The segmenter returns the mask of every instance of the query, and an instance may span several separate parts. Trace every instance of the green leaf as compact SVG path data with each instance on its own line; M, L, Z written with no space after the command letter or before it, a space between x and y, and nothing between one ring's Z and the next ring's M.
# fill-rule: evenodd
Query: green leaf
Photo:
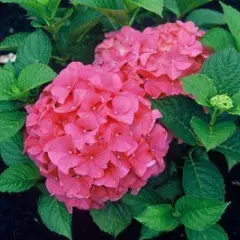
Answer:
M151 229L157 231L171 231L178 227L180 223L179 219L173 216L174 212L174 210L172 206L168 204L163 204L161 205L149 206L136 218L137 220Z
M146 188L141 189L141 191L136 195L129 194L125 195L122 199L123 203L128 207L134 217L140 214L143 210L147 208L148 205L155 205L160 203L159 200L159 196L154 190L144 187Z
M3 160L6 165L10 166L14 164L18 164L25 163L29 162L29 158L22 152L24 152L23 145L23 137L21 132L19 132L10 139L8 141L2 142L0 144L0 152Z
M180 13L177 2L175 1L177 0L164 0L164 7L173 13L178 17L180 16Z
M167 97L163 99L157 100L152 100L152 107L159 110L164 115L160 120L166 127L170 129L175 136L181 139L186 143L193 145L195 145L196 141L194 133L191 128L190 123L191 119L195 116L204 117L204 115L202 107L198 105L195 101L187 97L181 96L176 96L172 97Z
M157 194L158 193L161 198L171 201L174 201L176 198L177 197L182 195L183 193L183 189L181 183L182 182L178 179L170 179L160 187L157 187L156 190Z
M21 108L24 106L23 103L15 101L0 101L0 112L14 110Z
M37 64L33 64L29 65L25 68L21 72L17 81L17 86L18 86L20 90L25 91L33 89L51 81L56 77L56 73L48 66L44 64L39 63Z
M186 195L189 195L224 201L225 195L225 187L223 178L219 171L213 163L209 161L207 154L203 150L199 149L197 153L193 154L193 153L189 155L189 158L185 162L183 172L183 184L184 190Z
M237 160L226 156L226 161L228 166L228 170L231 171L231 169L235 166L240 163L240 159Z
M223 228L219 225L214 225L214 226L203 231L194 231L186 228L186 233L188 240L204 240L202 239L211 240L228 240L228 237L226 233Z
M11 166L3 172L0 176L0 192L7 192L11 193L22 192L28 190L34 186L40 178L40 175L38 171L38 168L32 164L16 164L18 165L13 165Z
M49 18L52 19L54 18L57 12L59 5L61 1L62 0L48 0L47 10Z
M72 0L72 3L75 5L79 4L82 5L95 9L105 15L111 19L116 20L116 22L123 24L128 22L128 17L127 12L124 5L122 0L77 0Z
M91 210L90 212L94 222L96 223L101 230L107 233L116 237L125 229L126 229L131 222L132 220L131 214L126 206L122 204L118 203L107 203L104 208L100 210Z
M187 13L196 8L200 7L200 6L210 2L213 0L197 0L199 1L193 0L176 0L179 10L181 14L181 16L183 16Z
M227 158L231 158L235 160L239 160L240 158L240 132L236 132L233 136L230 137L227 141L223 143L215 149L215 150L220 152L224 154Z
M16 33L18 34L14 34L7 37L0 43L0 51L16 51L18 47L22 45L25 40L29 35L29 33Z
M48 196L43 195L39 198L38 205L38 212L40 216L42 221L46 226L48 229L54 232L64 236L68 238L68 239L72 239L71 226L72 221L72 217L68 212L63 203L58 202L56 198Z
M231 34L227 31L221 28L217 28L214 28L206 32L206 33L202 38L201 40L202 44L216 51L221 51L227 48L234 47L235 47L235 44L234 39Z
M220 2L222 6L224 13L224 18L227 23L230 30L232 34L235 39L238 50L240 50L240 24L239 20L240 16L240 12L230 6L223 4L225 3Z
M149 228L144 225L143 224L141 228L140 239L138 240L143 240L152 239L160 235L161 233L161 232L153 230Z
M196 231L202 231L216 224L217 222L221 217L227 207L228 207L229 203L225 203L218 201L210 199L199 198L192 196L184 196L178 200L175 206L176 211L180 212L181 214L180 220L185 227Z
M11 73L15 76L16 73L14 65L10 62L9 62L5 64L3 68L5 70Z
M0 142L6 141L16 134L19 130L23 127L25 119L25 113L23 112L17 112L19 111L13 112L6 111L4 112L0 112Z
M14 93L12 91L13 85L15 84L16 80L15 76L10 72L6 70L2 69L0 69L0 101L6 100L10 100L15 98Z
M19 71L28 65L35 63L39 63L48 64L49 61L51 56L52 48L50 40L44 32L40 30L38 30L28 36L25 41L20 47L17 54L16 66Z
M240 115L240 91L236 93L232 96L232 98L231 99L233 103L233 108L229 110L228 109L228 113L235 115Z
M220 52L218 52L208 58L203 64L201 72L206 75L210 78L214 80L214 84L218 90L218 94L226 94L231 97L240 90L240 55L235 49L231 48L232 49L226 49Z
M139 7L141 7L151 12L158 14L160 16L162 16L163 6L163 0L146 0L148 1L144 0L128 0L126 1L134 4L135 4Z
M225 21L222 13L209 9L198 9L193 11L187 16L186 20L188 21L192 21L193 22L200 27L212 27L218 25L224 25L225 23Z
M208 151L218 146L232 136L236 130L236 126L234 123L230 122L223 122L216 125L212 127L209 127L207 123L203 122L200 118L194 117L191 122L191 125L195 133L200 141Z
M195 75L191 75L180 80L183 82L183 87L184 91L194 96L197 103L204 106L211 106L210 101L210 100L213 96L217 95L217 91L213 81L206 76L202 74L197 74Z

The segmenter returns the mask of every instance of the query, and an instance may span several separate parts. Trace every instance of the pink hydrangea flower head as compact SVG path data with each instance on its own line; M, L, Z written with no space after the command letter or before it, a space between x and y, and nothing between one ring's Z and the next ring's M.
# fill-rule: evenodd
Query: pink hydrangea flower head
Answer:
M199 72L203 61L210 55L210 51L202 46L200 40L204 33L192 22L184 22L178 21L175 23L168 23L160 25L156 27L147 27L142 33L129 27L125 27L118 31L106 35L106 39L96 48L95 60L95 64L100 66L104 69L110 69L119 74L123 83L123 89L138 92L142 96L147 95L155 98L181 94L185 94L182 88L180 80L182 77Z
M70 212L73 207L81 209L102 208L106 201L115 201L119 199L130 190L135 194L146 184L149 177L159 174L165 169L164 158L167 152L171 138L167 131L155 121L162 116L158 110L151 110L149 101L141 96L138 91L130 91L117 73L107 71L97 66L90 65L86 66L78 62L74 62L64 69L54 81L43 90L38 101L33 105L25 107L28 113L26 124L25 150L39 168L42 175L46 177L46 185L49 192L61 201L65 203ZM126 41L131 46L135 41L135 35L139 33L129 28L124 28L118 37L119 41ZM127 40L125 35L131 34ZM109 35L114 36L116 32Z

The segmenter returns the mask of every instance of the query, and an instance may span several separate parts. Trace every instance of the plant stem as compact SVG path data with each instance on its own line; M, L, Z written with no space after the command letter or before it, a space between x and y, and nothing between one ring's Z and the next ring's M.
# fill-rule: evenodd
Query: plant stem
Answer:
M213 127L219 115L219 112L217 108L215 108L214 111L213 116L212 114L211 120L209 124L210 127Z
M133 24L136 17L140 9L141 8L137 8L134 13L131 19L130 18L129 26L133 26L131 25Z

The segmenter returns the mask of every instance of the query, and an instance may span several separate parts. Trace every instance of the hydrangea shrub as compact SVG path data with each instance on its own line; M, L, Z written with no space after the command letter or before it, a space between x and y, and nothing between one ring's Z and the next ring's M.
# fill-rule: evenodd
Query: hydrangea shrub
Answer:
M187 239L229 239L219 222L230 203L226 201L224 180L219 170L209 157L209 151L218 152L224 156L230 170L240 159L239 141L240 89L239 19L240 12L222 3L223 13L207 9L195 9L210 1L177 0L173 1L153 0L113 0L109 1L73 0L68 8L60 7L61 0L29 1L0 0L0 2L17 3L27 11L33 27L38 28L32 33L17 33L5 38L0 44L0 51L15 51L17 56L16 63L8 63L0 68L0 148L1 158L7 167L0 175L0 192L18 193L37 187L41 194L38 203L38 211L42 221L50 230L71 239L72 212L76 208L89 211L93 220L102 231L116 237L135 220L142 224L140 239L151 239L184 225ZM146 24L144 20L146 14L155 24ZM229 30L219 27L226 24Z

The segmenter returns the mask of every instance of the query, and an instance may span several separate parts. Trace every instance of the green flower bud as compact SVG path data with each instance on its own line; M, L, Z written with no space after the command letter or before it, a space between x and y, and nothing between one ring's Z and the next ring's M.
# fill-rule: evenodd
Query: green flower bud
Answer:
M221 94L223 95L217 95L211 98L210 100L211 106L220 110L222 110L226 111L231 109L232 107L233 109L233 103L231 98L226 94Z

